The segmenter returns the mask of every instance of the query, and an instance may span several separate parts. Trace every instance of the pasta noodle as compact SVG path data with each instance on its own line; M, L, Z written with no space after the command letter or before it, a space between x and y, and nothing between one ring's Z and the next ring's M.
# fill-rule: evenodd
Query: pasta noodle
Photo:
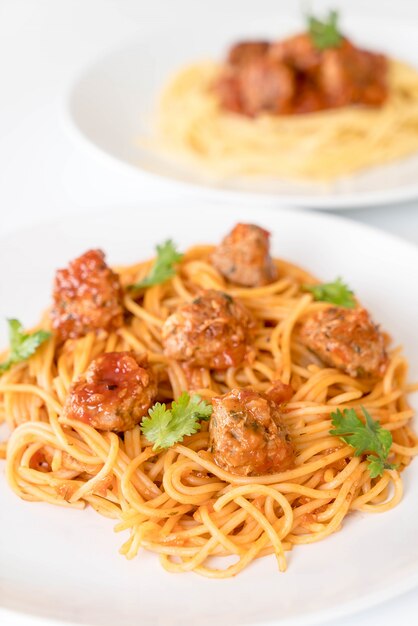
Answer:
M147 288L143 300L136 302L125 292L125 307L131 316L121 329L108 334L103 332L67 341L58 349L52 336L30 360L16 365L0 379L0 415L12 432L7 445L6 473L10 487L23 499L82 509L89 504L99 513L116 520L116 532L130 532L120 551L130 560L143 548L157 553L164 568L171 572L193 571L206 577L223 578L236 575L256 558L274 554L281 572L287 568L286 554L295 546L322 540L341 528L347 515L355 511L384 512L396 506L403 496L401 473L418 451L418 440L409 426L414 413L408 403L407 364L399 348L389 349L390 362L383 380L355 379L323 364L299 342L295 326L306 316L327 306L300 290L301 283L313 280L307 272L283 260L275 260L280 279L264 287L245 288L228 285L207 260L211 246L197 246L185 253L176 276L162 284ZM98 355L107 351L130 350L146 351L159 377L159 395L169 401L189 389L208 399L234 388L249 385L262 392L274 378L291 383L295 393L282 416L296 450L296 464L286 471L256 477L235 475L217 466L209 449L207 422L199 432L166 450L154 451L137 426L121 435L99 431L85 423L64 417L61 410L72 381ZM164 356L161 345L161 325L168 315L203 288L220 289L241 300L253 313L258 323L255 341L256 356L252 364L215 372L202 368L191 371ZM354 455L354 449L329 433L331 411L362 405L393 435L391 458L399 467L371 480L366 461ZM125 286L145 276L150 266L148 262L117 269Z
M159 130L158 149L183 160L186 164L199 167L201 171L219 178L225 178L245 175L323 181L330 181L368 167L390 162L418 151L418 71L402 63L391 60L389 67L389 98L383 107L373 109L353 106L302 115L261 115L254 119L226 112L221 109L211 88L221 69L216 63L205 62L186 67L178 73L166 88L160 103L158 124Z

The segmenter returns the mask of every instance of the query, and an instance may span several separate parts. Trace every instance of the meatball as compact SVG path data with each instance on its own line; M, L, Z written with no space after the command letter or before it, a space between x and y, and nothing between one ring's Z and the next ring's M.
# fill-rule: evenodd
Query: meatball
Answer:
M226 69L214 83L213 88L220 105L224 109L236 113L241 113L242 109L239 84L235 73Z
M155 375L149 367L146 355L138 355L133 352L111 352L103 354L92 361L86 372L79 377L73 384L64 407L64 414L67 418L81 421L100 430L121 432L132 428L141 421L153 404L157 394L157 385Z
M234 389L224 395L213 399L213 411L209 425L211 447L216 463L227 471L240 475L256 476L286 470L294 461L294 453L292 444L281 421L281 415L280 406L268 395L249 389Z
M61 341L71 338L81 337L91 331L101 329L111 331L121 326L123 322L122 293L119 277L106 265L103 252L99 250L90 250L70 263L68 268L57 271L53 291L53 304L51 312L52 326Z
M312 315L301 327L300 336L303 343L320 357L326 364L339 369L354 377L361 376L369 376L378 377L384 374L387 363L387 357L384 337L372 320L366 310L361 308L353 309L347 309L339 307L331 307Z
M285 404L290 401L294 394L292 386L288 384L286 384L279 380L274 380L271 385L263 394L268 397L268 399L272 401L277 405Z
M182 306L164 322L162 333L162 339L165 355L176 360L183 361L194 367L203 367L217 369L225 369L232 366L237 366L248 359L252 353L250 342L255 324L250 314L242 305L227 294L214 290L207 290L193 301Z
M359 103L371 106L380 106L386 101L388 94L388 58L381 54L377 54L366 51L357 50L357 78L359 89L357 96L357 100Z
M240 42L234 45L230 50L228 56L228 63L235 66L242 66L253 59L265 56L269 48L269 43L265 41L250 41L248 42Z
M268 42L244 42L231 47L226 65L214 85L214 90L221 106L225 109L250 116L255 116L263 112L280 113L288 113L291 100L295 90L295 79L294 74L288 66L275 60L268 55L269 46Z
M314 45L310 34L302 33L274 43L270 46L269 55L274 60L287 64L299 72L307 73L314 72L317 70L321 60L321 52Z
M363 104L371 106L378 106L384 103L387 96L387 60L383 55L375 54L355 48L346 40L340 48L325 50L322 57L318 82L329 106L334 107L344 106L350 104Z
M318 88L314 81L311 80L305 76L299 75L297 83L297 89L293 104L292 111L293 114L298 115L308 114L322 110L326 107L326 101L322 93Z
M285 114L290 112L292 100L295 93L295 74L286 64L279 63L268 57L259 57L251 60L241 67L238 74L238 80L240 88L240 96L243 113L253 117L262 113Z
M269 284L277 278L277 270L270 255L269 246L269 232L255 225L239 223L233 229L223 240L213 253L211 259L213 266L226 278L233 283L249 287L255 287Z

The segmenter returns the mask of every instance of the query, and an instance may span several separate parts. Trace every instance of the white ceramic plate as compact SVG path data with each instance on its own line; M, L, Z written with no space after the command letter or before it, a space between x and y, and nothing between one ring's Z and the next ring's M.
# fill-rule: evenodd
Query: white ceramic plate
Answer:
M331 186L255 180L248 178L217 182L142 148L138 139L151 137L156 102L164 84L179 68L196 60L221 58L228 46L233 42L246 37L280 37L301 29L301 20L279 17L276 0L267 0L260 11L257 2L241 3L238 12L235 4L223 3L221 16L215 9L205 26L184 23L183 19L169 31L154 32L152 38L140 39L106 56L87 69L74 83L65 101L68 126L92 146L126 166L137 168L156 176L168 178L180 185L200 187L224 199L261 200L277 204L326 209L337 208L351 208L407 200L418 196L418 156L407 159L340 180ZM418 66L418 24L390 18L356 19L351 17L347 8L343 22L344 30L359 43L371 49L380 50Z
M99 516L93 510L77 511L19 500L7 487L0 462L0 623L4 624L11 610L23 614L13 616L16 624L36 623L36 617L50 617L56 625L62 621L99 626L204 626L217 623L232 626L261 626L321 623L388 599L418 583L418 543L416 539L418 461L405 471L405 496L398 508L381 515L354 514L345 522L342 531L321 543L298 547L288 556L288 572L279 574L274 557L258 560L233 580L208 580L193 574L171 575L161 569L156 555L142 551L134 561L126 561L117 550L126 537L112 533L113 521ZM411 364L410 378L418 379L418 349L416 331L418 301L418 249L402 241L350 221L314 213L245 209L181 201L167 206L149 204L142 208L107 212L97 216L73 217L21 231L0 242L0 318L14 316L31 325L49 303L53 271L90 247L103 247L111 263L128 263L151 255L155 244L170 236L182 247L199 242L217 242L236 221L255 221L272 230L273 253L305 266L326 280L341 274L380 323L391 332L395 341L403 344ZM6 340L3 322L1 344Z

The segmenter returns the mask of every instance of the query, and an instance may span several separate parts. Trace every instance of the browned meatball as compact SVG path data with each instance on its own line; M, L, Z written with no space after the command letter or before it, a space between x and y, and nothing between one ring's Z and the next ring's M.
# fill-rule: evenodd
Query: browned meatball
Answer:
M242 109L240 87L237 74L233 69L226 67L214 83L213 88L215 94L218 99L219 103L222 108L235 113L242 113Z
M270 45L263 41L249 41L236 44L230 49L226 63L219 77L215 82L213 87L222 108L235 113L244 113L241 90L240 77L240 71L242 67L252 61L265 55Z
M316 112L322 110L328 106L322 93L318 88L314 81L305 76L299 75L297 82L297 88L292 107L292 113L295 115L301 115Z
M216 462L219 466L230 472L240 475L250 475L254 476L286 470L294 461L294 453L292 445L284 427L281 422L280 406L269 396L250 389L234 389L224 395L213 399L213 411L210 422L210 439L212 451Z
M227 294L214 290L208 290L191 302L184 305L167 319L162 330L162 339L165 353L168 357L181 361L186 361L190 366L218 369L225 369L232 366L238 366L252 354L250 344L254 323L253 319L244 306Z
M93 360L87 370L73 384L64 407L64 413L67 418L79 420L101 430L121 432L132 428L141 421L153 404L157 394L157 385L155 376L149 366L145 355L140 356L132 352L110 352L102 355Z
M80 337L91 331L102 329L110 331L119 327L123 324L122 291L118 276L106 265L103 252L99 250L90 250L70 263L68 268L57 271L55 279L53 294L53 304L51 312L52 326L61 340Z
M269 244L270 233L257 225L239 223L233 229L222 241L212 254L211 261L214 267L226 278L233 283L250 287L262 286L273 282L277 277L277 270L270 255Z
M232 46L228 55L228 63L235 66L240 66L255 58L264 57L269 48L269 43L265 41L250 41L246 42L240 42Z
M343 45L338 48L325 50L322 55L318 81L321 89L327 101L328 106L337 107L355 103L373 106L382 105L387 96L388 91L387 82L387 60L384 56L357 49L346 40Z
M357 59L357 79L359 87L356 97L359 103L372 106L378 106L384 104L388 96L389 87L388 86L388 58L381 54L377 54L366 51L358 50Z
M378 327L374 324L366 310L361 308L351 309L336 307L331 307L312 315L301 327L300 336L303 343L320 357L326 364L339 369L354 377L370 375L376 377L383 375L387 364L387 357L384 338Z
M240 68L238 79L240 90L241 105L244 113L250 116L255 116L261 113L285 114L290 112L293 97L295 93L295 78L294 73L290 68L267 57L258 57L248 62Z
M292 386L288 384L286 384L279 380L276 380L271 383L270 387L263 393L266 397L277 405L281 405L287 403L293 397L294 393Z
M318 67L321 60L321 52L314 46L311 36L305 32L274 43L269 47L269 56L273 59L282 63L285 63L297 70L297 71L307 73L315 71Z

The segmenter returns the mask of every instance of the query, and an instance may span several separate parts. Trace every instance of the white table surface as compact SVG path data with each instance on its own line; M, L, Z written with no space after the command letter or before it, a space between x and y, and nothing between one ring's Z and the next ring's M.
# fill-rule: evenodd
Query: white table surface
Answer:
M183 22L204 24L205 11L218 12L221 20L223 2L235 3L238 11L241 4L255 0L212 0L208 2L184 0L18 0L0 0L0 235L4 235L18 228L53 218L83 211L97 211L106 206L129 206L149 198L160 198L168 201L178 191L168 182L156 182L139 173L124 170L96 157L71 140L65 130L62 112L65 90L84 65L125 40L145 32L158 32L160 25ZM418 198L417 201L399 206L340 212L352 219L367 223L407 239L418 245ZM378 607L335 622L334 626L389 626L418 623L418 589ZM386 16L396 13L418 22L418 2L414 0L334 0L330 3L320 0L312 4L320 9L328 6L345 8L354 14L372 16L379 12ZM276 0L278 15L285 13L298 14L300 4L295 0ZM11 618L10 625L22 624L21 619ZM266 0L256 0L261 13Z

